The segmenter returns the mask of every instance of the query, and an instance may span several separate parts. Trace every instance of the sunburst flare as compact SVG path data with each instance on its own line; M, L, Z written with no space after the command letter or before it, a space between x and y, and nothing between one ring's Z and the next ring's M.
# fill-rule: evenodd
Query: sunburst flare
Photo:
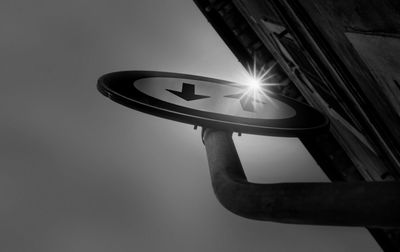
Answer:
M272 71L276 65L276 62L267 68L263 65L258 71L257 68L256 58L254 58L253 65L251 68L250 64L247 68L246 80L243 84L246 86L246 90L243 94L241 98L245 98L247 100L251 99L251 102L256 106L261 103L256 101L265 101L265 99L272 103L273 101L268 95L267 87L272 86L281 85L281 83L275 83L267 81L277 75L272 72Z

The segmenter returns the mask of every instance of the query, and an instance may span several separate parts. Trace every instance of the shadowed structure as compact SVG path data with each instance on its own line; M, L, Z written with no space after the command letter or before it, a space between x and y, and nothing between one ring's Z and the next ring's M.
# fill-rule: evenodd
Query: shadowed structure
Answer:
M201 135L206 149L214 191L221 204L229 210L241 216L252 219L300 224L360 226L381 227L400 227L400 201L400 184L396 182L358 182L348 183L344 182L328 183L294 183L258 184L248 182L229 132L210 129L205 129Z
M282 85L273 87L273 91L306 103L322 111L329 117L331 124L330 131L311 138L300 138L300 140L331 181L337 182L376 181L400 181L400 148L399 139L400 111L399 98L400 41L399 2L395 0L312 0L308 1L290 0L236 0L232 1L220 0L193 0L197 5L209 22L242 64L246 67L256 61L260 67L278 63L274 73L279 77L277 81L289 78L289 82L281 81ZM384 251L400 251L400 229L368 228ZM377 200L372 196L371 201Z

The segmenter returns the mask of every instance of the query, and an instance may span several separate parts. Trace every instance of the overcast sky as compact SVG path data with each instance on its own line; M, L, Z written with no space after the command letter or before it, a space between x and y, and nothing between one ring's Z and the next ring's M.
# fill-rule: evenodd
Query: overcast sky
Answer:
M0 104L0 250L9 252L122 251L381 251L366 229L356 228L290 225L249 220L233 215L218 203L212 191L205 150L200 139L200 131L195 131L192 126L154 117L128 109L107 99L96 90L96 79L104 73L120 70L157 70L201 75L241 82L243 69L194 4L187 0L152 1L118 0L65 0L2 0L0 4L1 97ZM265 137L244 135L235 141L248 177L255 182L328 181L297 139Z

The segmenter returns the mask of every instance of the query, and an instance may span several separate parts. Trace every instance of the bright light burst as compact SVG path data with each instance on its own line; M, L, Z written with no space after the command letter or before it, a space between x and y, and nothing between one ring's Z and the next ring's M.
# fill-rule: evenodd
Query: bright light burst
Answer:
M266 89L267 86L282 85L279 83L274 83L267 81L276 75L271 73L272 69L275 67L276 63L273 64L265 70L265 66L261 67L261 69L257 72L256 60L254 57L253 65L252 69L249 65L247 69L248 73L246 75L246 79L245 84L247 88L243 94L241 98L245 98L247 100L251 99L251 101L255 107L260 103L266 99L272 102L272 100L268 97Z
M251 89L261 89L261 86L262 84L260 80L252 77L249 77L249 79L246 84Z

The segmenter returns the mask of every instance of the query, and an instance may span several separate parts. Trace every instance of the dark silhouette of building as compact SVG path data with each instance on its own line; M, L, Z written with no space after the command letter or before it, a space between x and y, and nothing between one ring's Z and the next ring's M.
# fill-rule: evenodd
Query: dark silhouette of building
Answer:
M316 136L299 138L323 170L332 181L395 181L400 179L400 2L396 0L310 0L306 1L294 0L193 0L217 32L244 66L252 65L255 61L258 68L274 66L275 75L271 81L282 85L269 87L272 91L288 96L317 108L330 118L331 124L330 131ZM400 251L400 229L367 228L385 251Z

